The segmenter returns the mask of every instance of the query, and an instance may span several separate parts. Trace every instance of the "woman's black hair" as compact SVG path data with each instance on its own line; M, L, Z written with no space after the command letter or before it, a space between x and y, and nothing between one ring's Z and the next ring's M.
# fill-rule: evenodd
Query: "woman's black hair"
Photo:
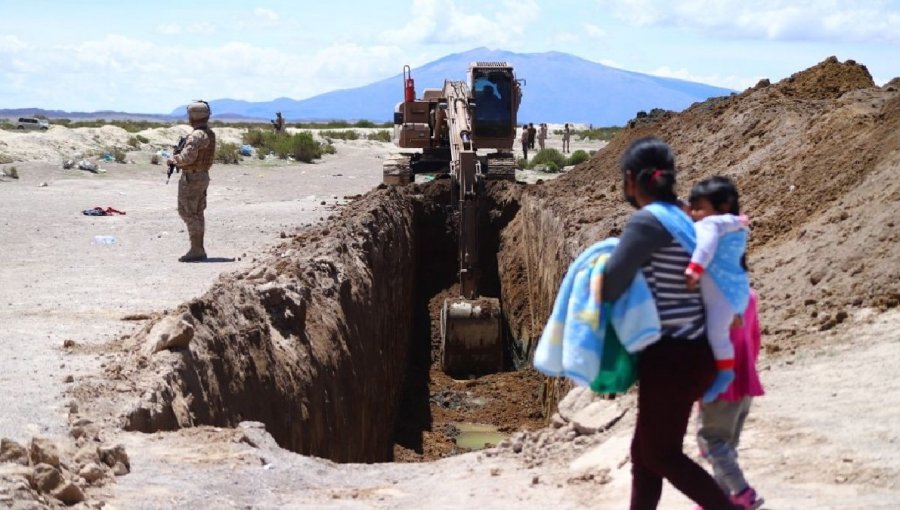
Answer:
M724 214L728 213L738 215L740 214L739 200L739 196L737 188L733 181L727 177L721 176L715 176L703 180L697 183L691 190L689 197L689 203L694 204L697 200L704 199L708 200L715 210Z
M675 190L676 179L675 158L673 151L665 142L658 138L652 136L635 140L624 153L620 161L620 166L624 177L628 172L634 176L638 187L642 193L656 200L673 203L679 203Z

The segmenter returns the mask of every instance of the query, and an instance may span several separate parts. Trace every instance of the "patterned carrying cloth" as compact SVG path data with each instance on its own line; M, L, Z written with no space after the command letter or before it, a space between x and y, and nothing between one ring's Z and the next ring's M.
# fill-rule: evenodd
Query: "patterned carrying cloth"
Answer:
M600 393L617 393L626 390L634 380L634 374L609 373L634 369L634 360L631 355L660 339L659 316L650 290L642 274L638 273L627 291L616 302L600 304L603 268L618 243L618 239L610 238L592 245L580 254L570 266L564 278L554 304L553 310L537 346L534 357L534 367L546 375L567 377L580 386L588 386Z
M712 278L736 314L743 315L749 301L750 286L748 274L741 266L740 261L747 244L748 232L744 229L721 236L714 256L705 272ZM696 234L693 223L686 213L677 205L661 202L654 202L643 207L652 213L663 226L688 253L693 253L696 246Z

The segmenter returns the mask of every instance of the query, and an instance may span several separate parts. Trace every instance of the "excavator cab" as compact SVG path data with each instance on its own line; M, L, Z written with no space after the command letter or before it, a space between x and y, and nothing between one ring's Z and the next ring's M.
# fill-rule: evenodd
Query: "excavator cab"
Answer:
M474 104L473 127L474 142L478 148L510 149L515 138L517 121L516 116L521 98L521 92L512 67L506 63L477 62L471 65L467 75Z

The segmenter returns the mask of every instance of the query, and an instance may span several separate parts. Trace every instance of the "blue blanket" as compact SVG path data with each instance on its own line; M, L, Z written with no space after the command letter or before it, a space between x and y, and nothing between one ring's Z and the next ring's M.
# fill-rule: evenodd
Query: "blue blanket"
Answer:
M536 369L547 375L567 377L578 385L589 386L596 380L604 365L603 352L617 352L604 343L618 340L628 353L636 353L660 338L659 316L650 290L642 274L638 273L626 293L610 305L601 306L601 291L603 270L608 259L618 243L618 239L611 238L594 244L582 252L570 266L563 280L551 314L535 351L534 364Z
M740 260L746 248L748 234L745 229L722 235L712 260L705 271L713 280L736 314L742 316L749 302L749 277L741 265ZM645 206L672 235L675 239L690 255L696 247L696 235L692 220L678 205L661 202L654 202Z

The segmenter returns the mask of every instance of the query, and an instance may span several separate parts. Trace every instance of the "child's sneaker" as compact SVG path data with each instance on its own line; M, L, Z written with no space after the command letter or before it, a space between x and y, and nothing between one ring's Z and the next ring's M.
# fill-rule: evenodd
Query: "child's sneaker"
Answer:
M764 499L758 497L756 492L753 488L749 487L745 489L745 490L738 494L731 496L731 502L746 510L757 510L764 503Z

